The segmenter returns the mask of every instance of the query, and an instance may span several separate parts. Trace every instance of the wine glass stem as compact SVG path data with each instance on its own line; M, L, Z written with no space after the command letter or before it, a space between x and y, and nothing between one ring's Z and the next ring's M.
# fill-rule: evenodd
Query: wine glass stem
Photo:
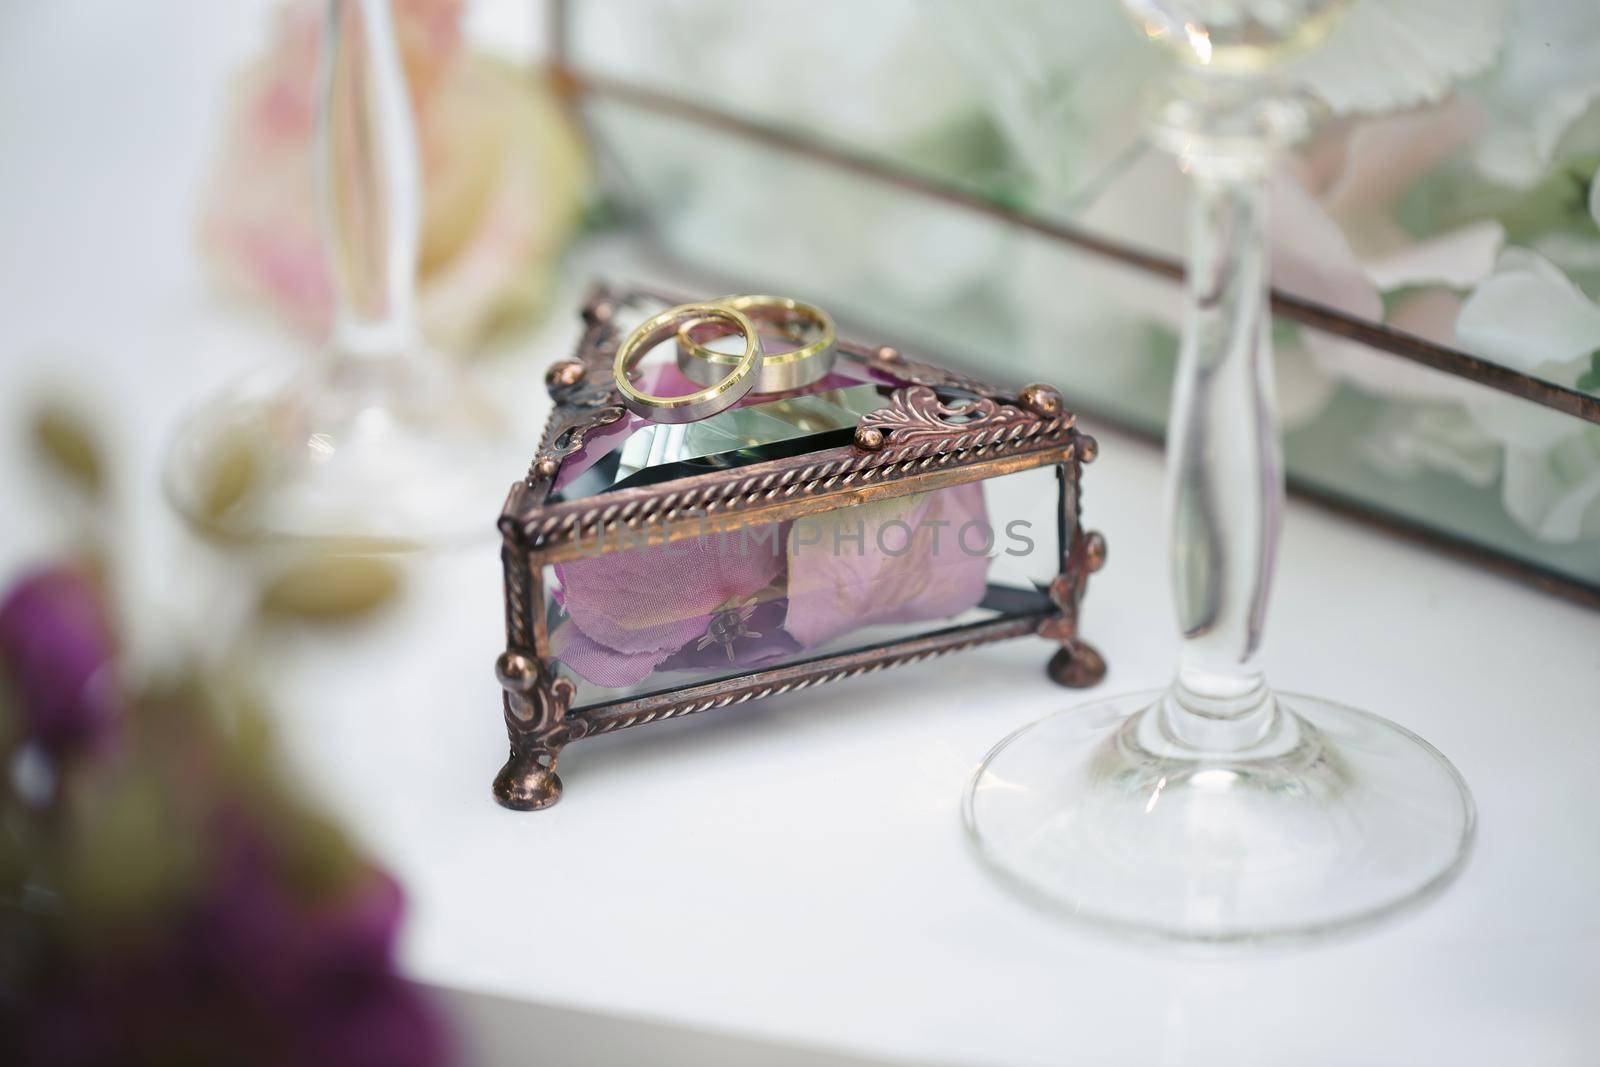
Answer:
M410 350L414 339L414 305L421 211L421 191L415 130L389 0L328 0L320 71L317 179L322 221L334 295L332 347L337 356L356 359L397 359Z
M1169 422L1167 508L1171 545L1171 576L1183 646L1173 693L1178 713L1241 726L1253 718L1256 727L1235 731L1241 744L1253 741L1276 713L1258 659L1281 519L1283 480L1272 380L1266 229L1268 162L1262 158L1199 157L1189 161L1192 187L1183 336Z

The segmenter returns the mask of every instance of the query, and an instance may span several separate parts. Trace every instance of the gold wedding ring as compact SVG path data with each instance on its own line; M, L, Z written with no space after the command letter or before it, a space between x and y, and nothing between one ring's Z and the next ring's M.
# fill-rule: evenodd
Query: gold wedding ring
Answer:
M654 315L635 328L618 348L614 365L614 379L625 407L637 415L656 422L677 424L699 421L733 406L755 386L763 361L763 351L756 325L742 312L723 304L684 304ZM710 324L723 333L732 332L744 338L744 348L741 354L725 356L726 362L709 382L694 380L707 387L682 396L661 396L643 393L629 381L629 374L640 359L659 343L676 334L683 325L697 322Z
M714 303L743 313L758 326L776 328L769 334L805 344L790 351L765 354L753 392L772 393L798 389L824 378L837 360L836 329L831 317L817 306L790 298L762 295L745 295L720 298ZM708 385L721 379L741 357L709 348L705 343L726 332L713 321L686 321L677 329L677 359L680 372L697 384Z

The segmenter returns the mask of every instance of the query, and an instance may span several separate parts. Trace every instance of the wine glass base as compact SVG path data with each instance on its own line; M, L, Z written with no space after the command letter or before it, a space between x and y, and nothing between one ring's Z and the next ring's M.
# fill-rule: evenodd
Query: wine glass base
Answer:
M966 827L985 865L1024 897L1080 921L1128 934L1215 944L1309 938L1340 932L1388 917L1441 891L1462 868L1474 837L1475 813L1470 793L1452 765L1423 739L1382 718L1312 697L1279 695L1280 728L1268 742L1245 754L1198 753L1162 731L1162 690L1118 696L1047 717L1010 735L990 752L972 780L963 804Z
M227 542L304 544L335 552L397 552L448 547L496 537L495 518L512 481L532 452L512 438L505 418L448 368L434 367L421 358L370 363L334 360L288 378L258 374L195 411L178 429L165 460L164 489L173 508L200 533Z

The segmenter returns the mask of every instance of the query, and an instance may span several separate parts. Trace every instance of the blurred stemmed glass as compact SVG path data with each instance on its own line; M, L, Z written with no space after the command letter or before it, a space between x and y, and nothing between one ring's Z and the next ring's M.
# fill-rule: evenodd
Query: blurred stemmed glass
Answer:
M1277 693L1266 685L1258 657L1282 513L1283 479L1272 386L1266 224L1268 182L1280 151L1303 133L1307 112L1274 69L1285 53L1313 45L1337 15L1339 0L1123 0L1149 38L1172 46L1182 61L1158 97L1151 123L1154 138L1175 153L1192 182L1183 335L1168 431L1167 506L1171 575L1182 640L1180 665L1169 689L1114 697L1046 718L1005 738L984 760L966 795L965 819L981 856L1012 888L1078 919L1127 932L1214 943L1311 936L1357 926L1418 902L1448 883L1467 857L1476 821L1470 795L1455 769L1425 741L1387 720L1314 697Z
M493 517L519 460L504 417L464 381L455 365L427 350L416 328L415 301L422 192L415 130L389 0L328 0L318 88L317 181L324 240L334 286L335 310L331 335L322 356L288 377L259 376L208 402L181 426L168 455L165 482L172 505L202 532L232 541L305 543L370 552L445 546L494 532Z

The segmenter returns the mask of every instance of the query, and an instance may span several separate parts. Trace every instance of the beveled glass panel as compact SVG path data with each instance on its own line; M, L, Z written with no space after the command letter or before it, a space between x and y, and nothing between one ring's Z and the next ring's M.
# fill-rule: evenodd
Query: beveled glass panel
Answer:
M1059 486L1054 466L974 483L850 506L792 522L762 525L665 545L649 530L637 532L622 548L546 568L545 582L551 650L561 673L578 683L577 708L610 703L972 624L1049 610L1043 589L1059 570Z
M670 479L848 443L860 416L884 406L889 387L859 381L845 373L835 373L807 391L747 398L746 402L699 422L677 425L654 423L630 415L617 430L590 438L590 446L565 463L552 500L572 500L628 486L651 484ZM664 391L660 379L667 376L663 367L643 387L653 392Z

